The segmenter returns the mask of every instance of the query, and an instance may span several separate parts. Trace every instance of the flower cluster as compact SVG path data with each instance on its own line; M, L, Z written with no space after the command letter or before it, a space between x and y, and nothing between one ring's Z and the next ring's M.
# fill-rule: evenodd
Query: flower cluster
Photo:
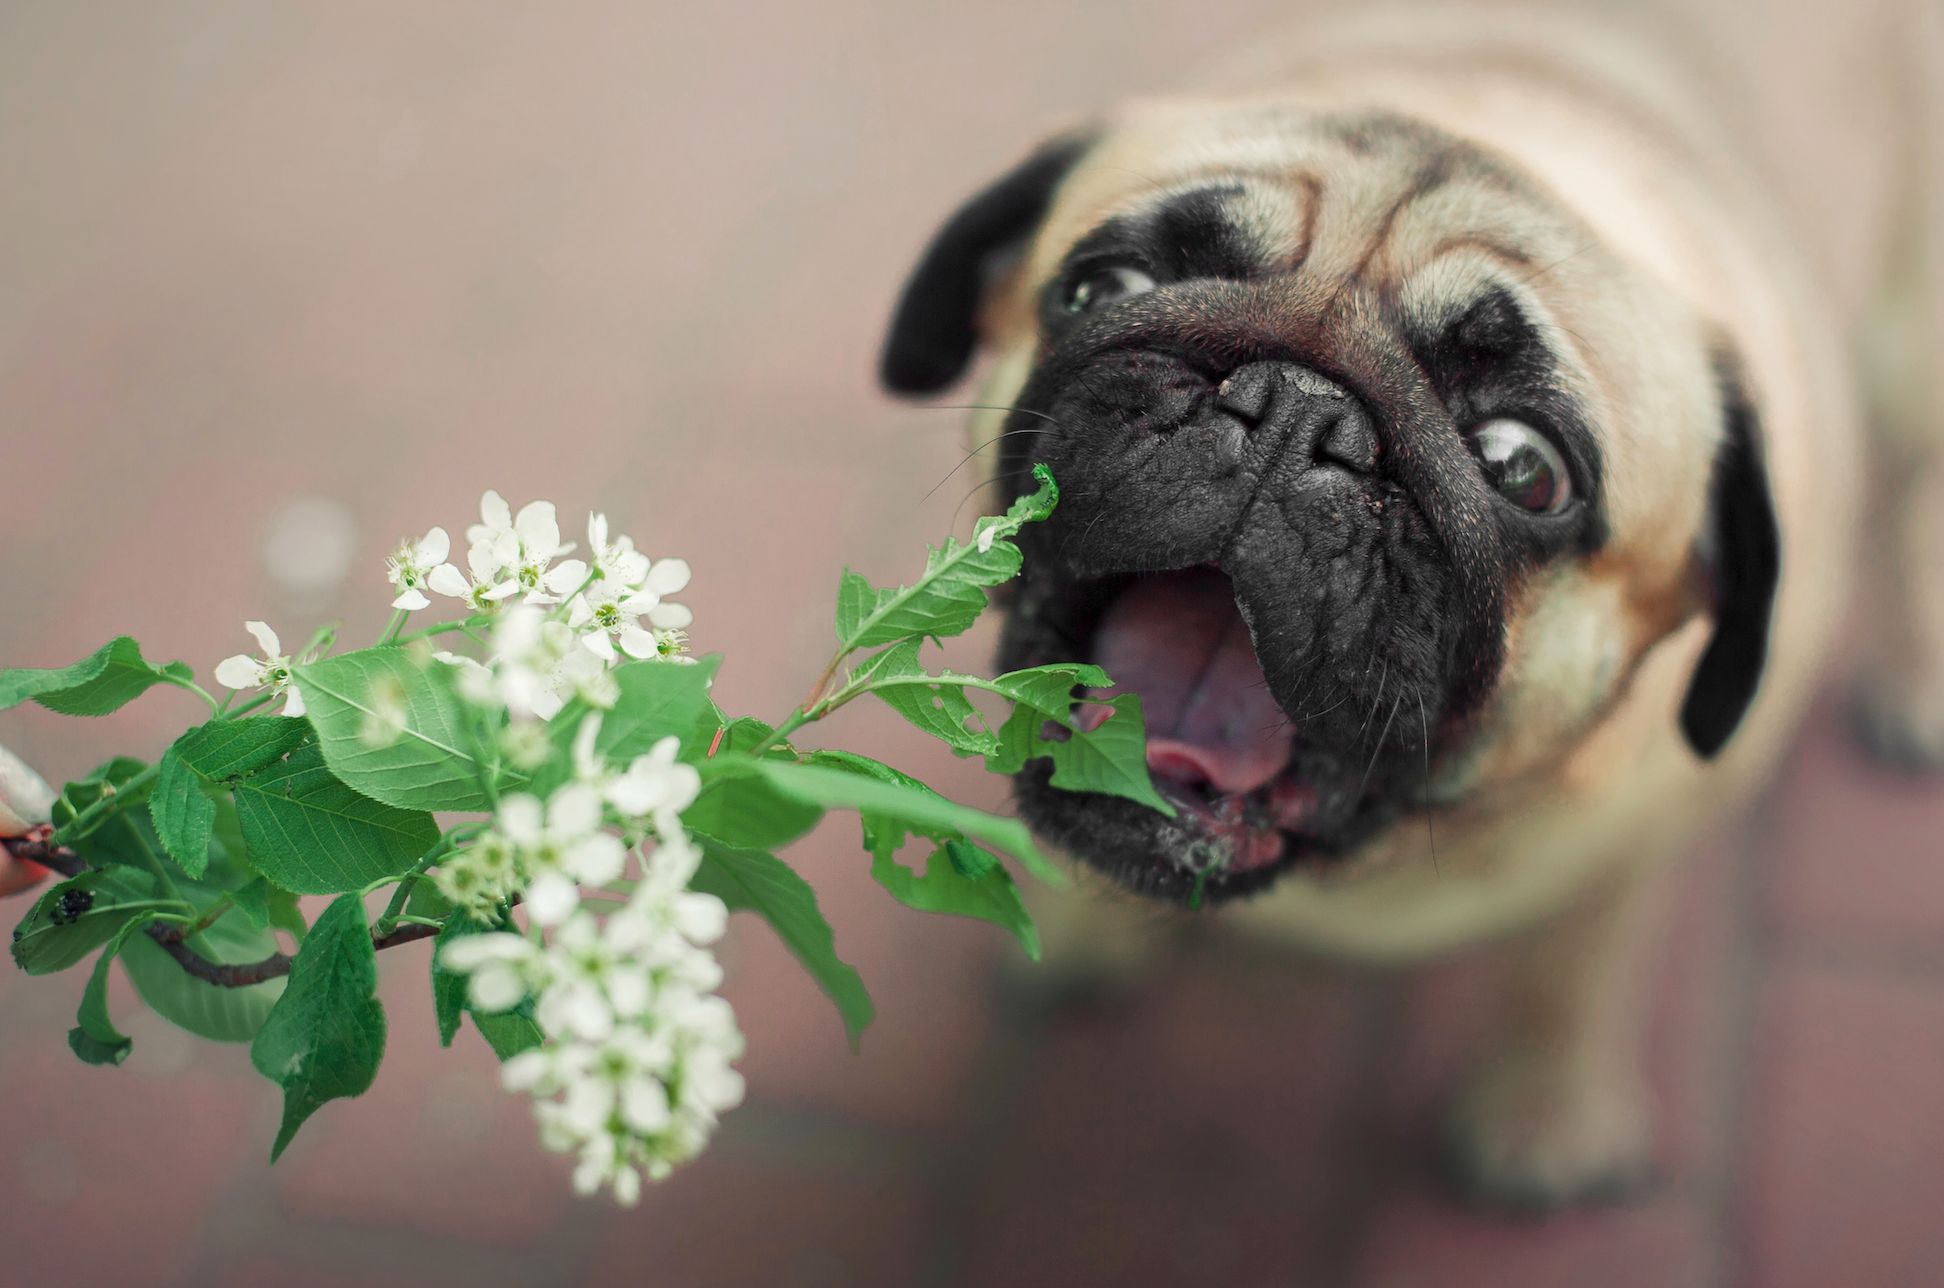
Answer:
M429 879L473 932L447 942L440 963L466 976L472 1007L483 1013L531 1004L544 1041L503 1066L505 1087L534 1095L544 1144L580 1156L574 1184L584 1193L609 1185L621 1203L637 1201L643 1173L655 1180L705 1146L720 1113L740 1102L742 1038L729 1005L714 993L723 975L709 947L723 932L728 911L718 898L686 889L701 859L679 818L701 790L700 773L679 759L680 739L669 736L621 768L599 750L603 714L621 695L612 669L633 660L685 662L689 608L668 599L689 584L690 568L681 559L652 560L597 513L589 515L587 560L569 559L552 503L536 500L515 513L497 492L482 497L481 522L466 528L466 570L448 561L453 541L442 527L401 543L385 562L396 614L383 643L398 642L406 615L432 606L427 591L463 602L467 617L401 637L415 649L430 651L422 636L460 632L485 646L481 658L439 650L481 740L496 738L507 763L532 775L561 754L547 725L575 697L591 707L574 733L571 774L544 793L501 794L492 817L456 850L440 850ZM215 671L229 689L266 688L287 699L285 715L303 715L303 697L292 682L294 662L265 623L249 622L264 655L229 657ZM402 737L410 715L402 697L374 686L361 735L374 748ZM499 930L514 903L525 906L528 936ZM639 865L639 881L625 880L631 854Z
M475 703L504 707L516 720L549 719L576 695L599 709L612 704L615 687L606 672L623 658L689 663L686 629L694 618L687 606L665 598L686 588L692 571L682 558L649 559L626 534L610 538L606 515L592 512L588 518L589 561L560 558L577 550L575 542L562 543L555 505L546 501L532 501L516 514L497 491L487 490L480 502L481 522L466 528L468 572L447 561L452 539L443 527L432 527L423 538L404 540L386 560L386 576L397 592L391 606L402 614L431 607L426 589L467 604L477 625L492 619L491 657L484 664L444 650L435 655L461 668L461 690ZM302 695L291 685L290 658L282 654L275 632L261 622L247 624L265 649L262 660L241 654L218 665L216 679L231 689L268 686L288 699L285 715L303 715Z
M718 898L685 889L701 856L676 825L641 862L642 876L625 902L601 919L574 895L549 908L555 920L548 944L504 931L469 935L452 941L440 954L443 967L468 975L469 1001L479 1011L504 1011L530 998L546 1043L505 1063L501 1077L508 1090L533 1094L543 1145L579 1156L573 1184L583 1194L609 1184L620 1203L638 1200L642 1172L656 1180L704 1147L721 1113L741 1102L744 1080L730 1065L743 1053L743 1041L728 1003L713 994L723 974L708 946L722 935L728 911ZM552 848L558 872L610 862L573 817L555 818L564 803L568 814L604 794L590 784L574 783L557 791L540 820L529 805L521 827L540 825L514 846L525 856ZM605 797L667 787L680 776L645 766L611 780ZM542 880L529 886L529 911L541 923ZM680 791L657 810L680 808Z

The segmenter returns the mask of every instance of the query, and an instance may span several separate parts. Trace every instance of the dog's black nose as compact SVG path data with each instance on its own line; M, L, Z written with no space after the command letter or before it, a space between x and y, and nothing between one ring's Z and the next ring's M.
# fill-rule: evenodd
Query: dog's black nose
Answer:
M1319 464L1330 463L1361 474L1374 471L1381 449L1369 416L1360 403L1342 387L1307 367L1288 361L1260 361L1231 372L1218 389L1215 404L1244 421L1253 437L1269 432L1294 436L1289 446Z

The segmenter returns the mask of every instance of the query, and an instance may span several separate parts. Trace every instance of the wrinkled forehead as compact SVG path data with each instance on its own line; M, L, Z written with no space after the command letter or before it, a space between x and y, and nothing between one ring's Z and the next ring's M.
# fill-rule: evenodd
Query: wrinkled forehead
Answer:
M1224 105L1168 99L1125 107L1066 180L1034 246L1027 276L1034 285L1052 278L1070 249L1107 225L1140 229L1165 240L1226 245L1239 273L1301 272L1324 279L1355 277L1370 285L1393 286L1454 251L1473 251L1529 273L1567 259L1586 244L1588 234L1556 202L1504 160L1440 130L1396 114L1321 112L1290 103L1266 102Z

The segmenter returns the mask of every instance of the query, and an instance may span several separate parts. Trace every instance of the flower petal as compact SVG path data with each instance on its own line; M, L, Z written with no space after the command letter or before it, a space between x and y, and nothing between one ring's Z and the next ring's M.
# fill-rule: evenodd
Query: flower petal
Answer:
M646 577L645 588L661 595L677 593L687 585L691 578L691 569L684 559L669 558L655 562Z
M601 557L607 546L608 524L604 513L590 511L587 530L591 554L597 559Z
M618 602L618 607L625 612L638 615L650 612L659 602L659 596L651 591L639 591Z
M600 792L592 785L581 783L569 783L556 790L548 801L547 814L551 830L562 837L578 837L592 832L599 827L602 815Z
M427 582L431 589L447 597L466 598L470 596L472 585L463 573L451 563L441 563L429 572Z
M657 656L659 651L657 642L651 633L636 625L625 630L620 638L621 648L631 656L643 660Z
M620 839L606 833L595 833L574 846L563 858L564 865L573 876L585 884L596 886L604 885L621 875L625 865L626 848Z
M281 714L286 717L300 717L306 714L306 706L300 690L293 684L287 690L287 700Z
M579 589L588 576L588 564L579 560L566 560L544 574L541 579L542 586L556 594L563 595Z
M693 623L693 613L687 606L671 601L663 601L649 611L648 616L651 623L660 629L684 629Z
M520 511L514 525L527 555L532 558L551 559L559 549L560 541L555 506L548 501L534 501Z
M444 563L450 551L450 538L442 526L435 526L416 545L415 554L420 565Z
M581 637L581 642L587 650L606 662L612 662L616 659L613 645L605 631L597 630Z
M482 496L480 506L481 517L486 526L496 531L509 529L514 525L510 506L496 490L488 489Z
M259 621L247 621L244 626L257 639L266 656L274 658L281 655L281 648L278 636L266 623Z
M505 600L517 594L521 588L517 580L509 580L484 593L483 597L488 600L496 602Z
M544 812L541 802L529 793L508 794L501 800L497 813L499 828L518 845L531 846L537 842L543 830Z
M230 689L242 689L262 683L264 669L261 662L249 655L234 655L217 664L214 674L218 682Z
M573 879L556 872L548 872L535 877L526 887L525 902L530 915L542 925L555 925L572 915L579 906L580 896Z
M408 589L394 600L391 606L395 609L402 609L410 611L418 611L430 606L430 602L418 589Z

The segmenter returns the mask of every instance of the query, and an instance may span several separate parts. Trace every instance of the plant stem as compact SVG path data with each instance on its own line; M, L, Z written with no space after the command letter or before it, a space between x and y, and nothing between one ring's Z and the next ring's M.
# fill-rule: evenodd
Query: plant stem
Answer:
M397 633L410 615L409 610L403 609L396 609L388 626L374 647L396 642Z
M235 905L227 893L221 899L184 931L183 937L187 938L199 933L212 924Z
M277 694L273 692L259 695L235 710L229 712L221 717L226 720L238 719L276 700Z
M205 701L209 706L212 718L220 714L221 708L215 698L192 680L186 680L168 676L164 676L166 682L194 693Z
M446 855L453 847L452 837L448 835L442 838L412 869L403 875L384 912L374 925L374 929L381 937L390 933L397 921L403 919L403 910L412 890L427 869Z
M465 619L435 624L397 637L394 642L401 644L408 643L417 639L457 631L470 632L471 627L483 624L490 619L484 615L477 614Z
M150 784L158 774L159 766L151 765L121 785L105 791L99 799L53 833L48 839L51 845L59 845L83 833L84 828L98 818L104 819L117 813L126 806L122 799Z

